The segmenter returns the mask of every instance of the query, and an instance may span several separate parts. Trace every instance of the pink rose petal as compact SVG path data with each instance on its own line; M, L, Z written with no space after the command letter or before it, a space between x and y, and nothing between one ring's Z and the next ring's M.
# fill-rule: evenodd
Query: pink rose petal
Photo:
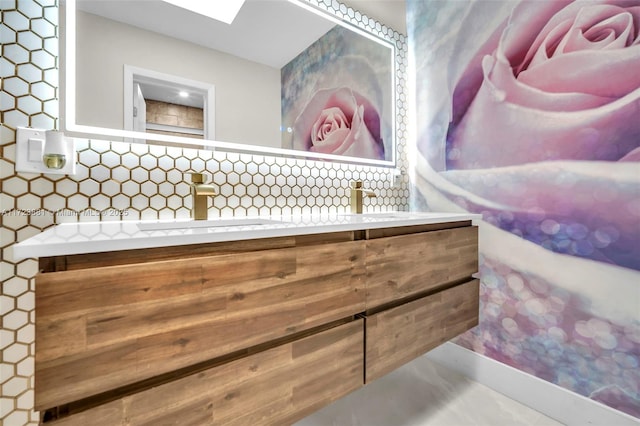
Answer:
M447 168L478 168L499 167L538 161L566 159L579 160L616 161L624 157L640 145L640 35L640 7L625 7L629 2L612 0L600 2L522 2L515 7L493 55L484 57L482 64L483 80L476 93L471 91L476 83L475 71L466 72L454 93L453 118L447 138ZM575 50L588 38L587 50ZM599 45L602 40L608 41L608 46ZM489 50L486 44L481 50Z
M383 143L380 137L380 120L378 112L367 99L348 88L324 89L316 92L305 107L294 123L293 146L297 149L303 149L312 152L377 159L384 159L384 150Z

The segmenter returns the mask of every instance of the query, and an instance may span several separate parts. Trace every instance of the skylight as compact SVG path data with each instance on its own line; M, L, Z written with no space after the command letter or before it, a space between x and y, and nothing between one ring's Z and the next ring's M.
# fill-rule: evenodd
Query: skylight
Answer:
M223 22L227 24L231 24L237 15L245 0L209 0L205 1L199 0L162 0L168 3L214 19Z

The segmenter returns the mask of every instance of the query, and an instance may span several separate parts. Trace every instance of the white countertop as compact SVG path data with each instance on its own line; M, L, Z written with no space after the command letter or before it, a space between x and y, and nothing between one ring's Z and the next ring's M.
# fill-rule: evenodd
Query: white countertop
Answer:
M102 252L218 242L256 239L300 235L430 224L481 219L481 215L464 213L380 212L380 213L315 215L301 216L245 217L210 219L207 223L208 227L149 230L141 230L139 224L144 228L162 226L167 223L177 226L184 226L195 222L188 220L160 221L113 221L66 223L58 225L13 246L13 254L16 259Z

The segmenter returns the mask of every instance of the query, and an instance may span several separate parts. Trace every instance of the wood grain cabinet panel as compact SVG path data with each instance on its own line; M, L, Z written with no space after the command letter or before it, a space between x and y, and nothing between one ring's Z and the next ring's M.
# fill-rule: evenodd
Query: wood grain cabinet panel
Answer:
M478 324L479 302L479 280L473 280L367 317L365 330L366 336L366 356L365 381L369 383Z
M478 324L479 283L470 276L478 270L478 233L471 221L268 239L45 258L40 260L41 273L37 275L36 310L35 405L49 425L207 425L290 424Z
M36 304L36 409L45 409L78 400L257 345L353 315L365 309L364 275L364 241L343 242L239 253L191 257L109 266L38 274Z
M367 309L369 309L423 292L437 288L442 285L467 278L478 271L478 234L477 227L468 226L460 228L449 229L368 240L366 244L367 292Z
M290 424L358 388L363 385L363 320L359 319L331 329L193 374L176 380L49 423L56 426L117 425L179 425L183 426L230 425L285 425Z

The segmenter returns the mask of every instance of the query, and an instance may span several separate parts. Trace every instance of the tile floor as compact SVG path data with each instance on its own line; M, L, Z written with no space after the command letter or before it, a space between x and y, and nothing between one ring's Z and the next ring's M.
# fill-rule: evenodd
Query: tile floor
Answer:
M425 357L421 357L376 381L328 406L295 424L295 426L430 426L434 425L451 426L473 425L500 426L533 425L540 426L558 426L562 424L538 412L434 362Z

